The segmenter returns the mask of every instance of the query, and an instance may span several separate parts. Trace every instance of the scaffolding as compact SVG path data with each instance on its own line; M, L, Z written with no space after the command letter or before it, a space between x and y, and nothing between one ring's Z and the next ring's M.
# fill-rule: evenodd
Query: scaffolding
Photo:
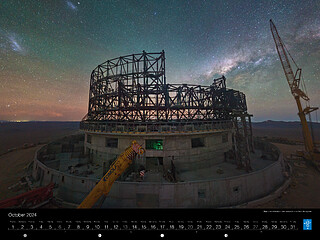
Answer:
M250 170L250 151L253 151L251 121L250 116L247 112L246 98L244 93L226 87L226 78L222 76L212 81L211 85L207 86L191 84L170 84L166 82L165 59L165 52L148 53L144 51L142 53L123 56L109 60L97 66L92 72L90 80L90 87L88 112L81 122L80 128L87 131L126 133L149 133L184 132L230 130L234 131L233 138L234 144L233 149L238 166Z

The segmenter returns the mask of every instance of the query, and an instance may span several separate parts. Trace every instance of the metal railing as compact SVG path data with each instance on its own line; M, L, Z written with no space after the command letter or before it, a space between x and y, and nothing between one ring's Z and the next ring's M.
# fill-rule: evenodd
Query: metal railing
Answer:
M166 133L189 132L198 132L220 130L225 130L233 128L233 123L229 120L224 120L222 121L204 121L182 122L140 122L142 123L136 122L105 122L81 121L80 124L80 130L90 131L112 133Z

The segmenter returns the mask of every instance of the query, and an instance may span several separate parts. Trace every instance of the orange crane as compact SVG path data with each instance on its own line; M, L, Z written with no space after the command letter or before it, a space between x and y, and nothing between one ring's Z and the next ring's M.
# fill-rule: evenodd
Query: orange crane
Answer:
M304 137L305 152L302 153L302 157L311 161L316 164L316 165L319 170L320 157L320 153L315 145L306 119L306 115L318 109L318 107L310 107L309 103L310 99L305 92L300 89L300 84L302 77L301 73L302 69L298 67L288 51L279 35L277 30L274 24L270 18L270 26L272 34L276 47L283 69L288 83L297 105L298 109L298 115L300 119L302 126L303 137ZM290 57L297 68L295 75L290 64L289 55ZM301 98L306 101L306 107L303 109L301 102ZM311 121L310 114L309 116Z
M84 208L92 208L96 202L100 199L100 197L104 195L103 201L106 195L108 194L112 186L115 181L129 166L137 155L142 155L145 151L135 140L131 142L131 146L126 149L114 162L110 167L107 173L103 177L91 191L88 195L77 208L79 209Z

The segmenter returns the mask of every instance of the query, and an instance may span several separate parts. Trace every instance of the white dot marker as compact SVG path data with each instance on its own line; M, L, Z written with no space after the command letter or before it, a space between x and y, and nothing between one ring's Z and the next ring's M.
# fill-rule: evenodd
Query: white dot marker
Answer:
M227 238L228 236L228 234L224 234L224 237Z
M98 236L100 239L102 236L102 234L99 233Z
M163 232L161 235L160 233L160 237L163 238L164 236Z
M23 237L26 238L27 236L27 234L23 234Z

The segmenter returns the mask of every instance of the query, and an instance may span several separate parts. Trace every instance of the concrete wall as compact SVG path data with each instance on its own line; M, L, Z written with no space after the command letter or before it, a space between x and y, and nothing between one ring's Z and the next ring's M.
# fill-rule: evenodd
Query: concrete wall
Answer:
M283 173L283 159L282 154L278 154L278 160L261 170L237 176L227 178L211 179L203 181L193 181L177 183L119 182L114 183L108 196L104 203L103 207L109 208L114 207L127 207L131 208L142 207L172 208L181 207L223 207L237 205L266 196L277 189L285 180ZM54 181L58 186L58 196L66 201L79 204L87 195L99 180L75 176L58 171L50 168L38 160L36 155L34 161L33 178L39 180L42 186ZM279 153L277 147L272 147Z
M146 158L151 157L163 157L163 166L169 167L173 158L175 166L181 171L197 168L203 168L217 164L224 161L224 153L232 148L231 131L221 131L217 132L180 134L139 134L111 134L91 132L85 132L85 151L90 153L93 162L99 162L102 166L102 162L108 163L113 160L119 155L129 146L130 146L132 141L135 140L145 147L146 146L145 141L148 139L163 139L163 150L147 150L143 157L136 160L136 165L142 165L146 166ZM204 138L205 147L192 148L191 143L191 138ZM118 139L118 148L105 147L105 139L106 137ZM222 134L227 134L228 138L228 142L222 142ZM88 135L91 135L91 143L87 142Z
M137 207L142 206L146 207L175 208L179 207L183 208L192 207L223 207L237 205L266 196L273 191L283 183L284 179L281 171L280 162L278 161L263 170L248 174L229 178L215 179L204 181L196 181L172 184L146 183L139 183L117 182L114 184L103 206L104 207ZM143 204L145 201L148 205Z

